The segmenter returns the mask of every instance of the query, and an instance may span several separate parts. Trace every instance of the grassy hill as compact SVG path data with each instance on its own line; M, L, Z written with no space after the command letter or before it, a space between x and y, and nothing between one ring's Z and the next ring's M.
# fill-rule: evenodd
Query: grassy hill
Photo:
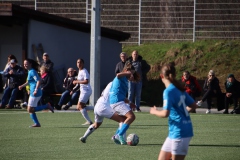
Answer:
M162 90L165 88L159 79L159 70L162 64L169 62L175 62L176 67L177 71L177 78L180 79L183 71L188 70L192 75L197 77L201 84L202 84L208 73L212 68L215 72L218 79L219 78L221 87L223 92L225 92L223 85L225 81L228 74L232 72L239 81L240 79L240 40L202 40L204 41L190 42L172 42L160 43L144 44L140 46L123 46L123 51L128 53L130 57L132 50L138 50L140 55L151 65L151 69L148 75L148 84L143 89L142 97L142 101L146 102L149 105L160 105L162 102Z

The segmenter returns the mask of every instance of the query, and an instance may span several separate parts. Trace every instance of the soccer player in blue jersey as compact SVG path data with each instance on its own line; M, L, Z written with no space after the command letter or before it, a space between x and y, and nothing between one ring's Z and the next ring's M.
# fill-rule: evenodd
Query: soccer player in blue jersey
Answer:
M140 79L140 77L136 71L135 73L134 66L133 68L131 64L126 64L122 72L118 73L116 77L114 78L111 89L110 90L109 101L110 99L110 105L114 111L115 110L119 115L121 115L127 118L125 120L121 127L116 132L117 136L118 135L121 145L126 145L126 143L125 139L123 135L125 134L131 123L135 120L135 116L130 107L126 102L128 102L128 100L126 97L128 90L128 80L133 81L139 81ZM136 107L134 104L131 104L131 106ZM116 142L118 141L113 140Z
M163 110L157 110L155 106L150 109L150 114L156 115L156 116L164 118L168 117L169 130L169 134L164 143L159 154L158 160L170 160L171 157L174 160L183 160L187 154L189 143L193 135L193 130L192 123L190 117L189 112L197 107L193 99L186 93L184 87L176 79L176 72L175 68L173 64L167 64L162 66L160 76L166 88L163 93Z
M37 106L39 100L41 99L42 93L40 86L40 78L37 72L38 68L38 64L34 60L28 59L24 61L24 67L28 69L28 73L27 82L20 86L19 85L19 90L21 90L21 89L29 84L30 88L30 94L28 102L28 107L27 109L30 115L30 116L34 123L31 127L41 127L35 112L40 111L45 109L49 109L52 113L54 113L53 109L49 103L45 105L39 106Z

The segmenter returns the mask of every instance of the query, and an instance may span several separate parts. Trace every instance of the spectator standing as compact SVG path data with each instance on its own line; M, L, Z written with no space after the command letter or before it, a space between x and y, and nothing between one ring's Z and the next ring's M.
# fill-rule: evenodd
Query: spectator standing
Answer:
M54 64L50 59L48 53L44 53L42 59L44 60L40 63L40 67L44 66L48 69L49 73L52 73L54 65Z
M225 85L226 92L225 99L225 112L224 110L223 114L227 114L229 113L228 110L230 102L232 101L234 105L234 108L232 112L231 113L232 115L237 108L238 100L240 89L240 82L236 80L233 74L229 74L227 78L227 82L226 80Z
M71 98L69 102L67 104L63 109L66 110L68 110L77 99L78 98L80 93L79 88L80 90L80 85L74 85L73 82L75 80L77 80L77 73L73 68L69 68L68 71L66 78L64 79L63 88L65 88L65 90L62 94L57 106L56 107L57 110L61 110L62 106L66 101L69 96L71 96Z
M51 94L54 93L54 89L53 80L51 74L49 72L48 68L46 66L42 66L40 69L41 78L40 83L40 87L42 91L42 96L40 102L42 104L46 104L44 103L50 102L52 106L53 105L50 101L50 99L49 99Z
M24 76L24 72L23 68L16 64L18 62L14 59L13 58L10 62L10 66L5 70L3 74L6 79L7 77L7 80L9 83L7 87L5 89L3 94L2 99L0 106L1 109L6 107L4 106L7 105L6 109L10 109L14 107L15 99L16 101L17 94L19 90L18 87L23 80Z
M121 52L120 55L120 59L122 60L118 63L117 64L115 70L115 74L120 73L123 69L125 65L125 63L127 59L127 54L125 52Z
M212 70L210 70L208 74L208 78L205 81L203 89L205 93L204 94L201 100L196 103L198 104L196 105L201 106L204 101L207 100L207 107L208 109L206 111L207 115L209 113L211 113L212 99L213 97L217 97L221 95L221 90L219 85L219 81L217 77L215 76L215 72Z
M145 60L143 60L141 56L137 53L139 52L135 50L132 52L132 56L127 60L126 64L129 63L134 67L136 72L140 75L140 81L129 81L128 84L129 85L128 92L128 99L136 105L136 112L141 112L140 106L141 96L143 81L147 80L146 79L146 75L147 73L150 69L150 67Z

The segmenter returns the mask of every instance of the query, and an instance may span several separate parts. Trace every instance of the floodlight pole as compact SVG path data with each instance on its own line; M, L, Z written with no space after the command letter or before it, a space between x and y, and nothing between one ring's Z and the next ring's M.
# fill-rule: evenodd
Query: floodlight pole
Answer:
M90 105L95 105L96 102L100 95L100 49L101 37L100 32L101 34L100 21L100 8L101 0L92 0L91 17L91 45L90 64L90 84L92 88L92 94L90 98Z

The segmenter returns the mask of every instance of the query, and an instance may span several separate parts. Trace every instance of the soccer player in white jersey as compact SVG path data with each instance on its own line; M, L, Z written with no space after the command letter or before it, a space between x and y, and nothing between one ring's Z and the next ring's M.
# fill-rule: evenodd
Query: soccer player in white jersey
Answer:
M86 143L86 141L87 137L91 134L102 124L104 117L110 119L114 120L115 121L120 123L120 127L123 122L124 122L125 118L126 117L120 116L110 107L109 99L109 95L110 89L112 85L112 82L110 82L106 87L102 93L100 98L98 100L94 108L95 120L95 122L91 125L89 127L85 133L84 136L79 139L81 141L84 143Z
M168 117L169 130L169 134L164 143L159 154L158 160L170 160L172 157L172 160L183 160L187 154L188 150L189 143L193 135L193 129L191 119L188 111L194 110L196 107L195 101L186 93L184 87L176 79L176 72L175 68L173 64L167 64L162 66L160 76L166 88L163 93L163 110L157 110L155 106L150 109L150 114L156 115L156 116L164 118Z
M90 84L89 85L90 79L90 77L88 72L84 67L84 60L82 59L78 59L77 62L77 66L79 70L77 80L73 81L73 84L80 84L80 94L77 106L77 108L81 113L84 118L85 118L87 122L82 125L85 125L92 124L92 122L87 112L87 110L93 110L94 107L92 106L86 106L87 101L88 101L91 94L92 94L92 90Z
M118 73L116 77L114 78L110 92L110 98L109 96L110 101L110 105L118 114L123 116L127 118L125 120L121 127L116 132L116 134L119 138L121 145L125 145L127 144L123 135L125 134L129 127L131 123L135 120L135 116L130 107L131 105L130 106L126 104L126 95L128 91L128 81L136 81L136 82L140 80L140 77L131 64L125 64L125 66L122 72Z

